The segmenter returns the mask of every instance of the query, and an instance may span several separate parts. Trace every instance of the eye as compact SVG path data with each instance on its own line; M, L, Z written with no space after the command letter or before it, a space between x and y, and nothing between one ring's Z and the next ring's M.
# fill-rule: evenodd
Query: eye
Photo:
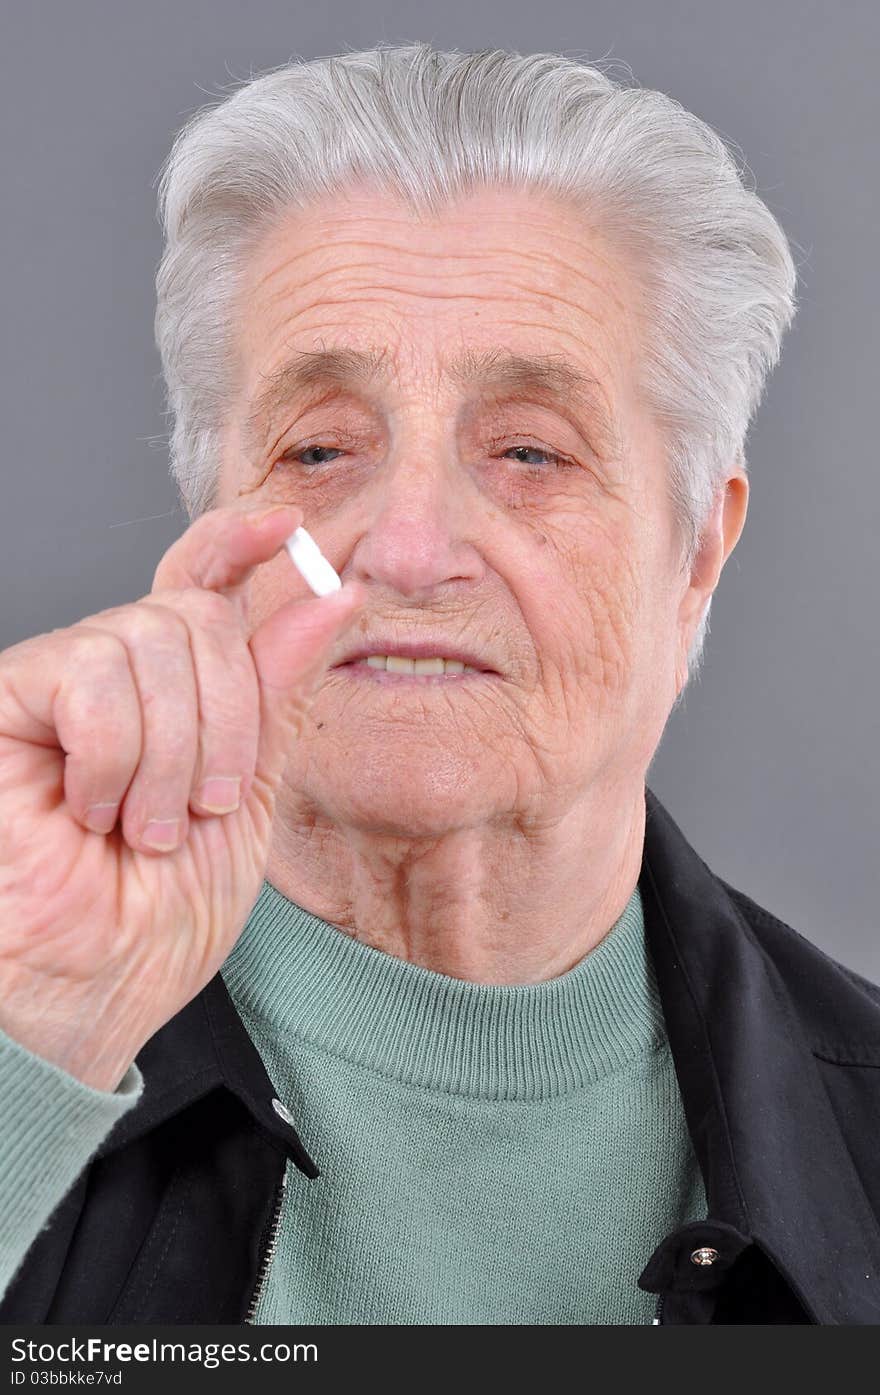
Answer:
M519 453L535 456L543 456L545 460L550 460L553 469L561 469L572 468L572 463L560 454L542 446L518 446L507 449L504 454L509 455ZM539 468L539 463L533 460L522 459L520 463L533 468Z
M295 461L307 468L316 469L328 462L326 456L337 456L342 454L341 449L320 444L315 444L286 451L280 458L280 462ZM510 455L519 454L521 464L541 471L540 461L522 458L527 455L543 457L553 469L566 469L573 468L573 464L560 454L543 446L518 446L509 448L503 454ZM321 455L321 459L314 458Z
M299 462L305 466L315 468L328 462L325 460L311 460L304 458L318 454L341 454L337 448L316 444L286 452L280 458L280 463L292 460Z

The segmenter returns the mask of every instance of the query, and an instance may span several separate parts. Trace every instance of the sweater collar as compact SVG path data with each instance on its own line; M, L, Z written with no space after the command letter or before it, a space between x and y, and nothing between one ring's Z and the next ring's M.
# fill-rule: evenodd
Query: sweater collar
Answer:
M637 886L616 923L597 946L568 971L550 980L528 985L491 985L469 982L421 967L369 946L290 900L265 881L246 927L223 966L222 977L246 1024L257 1022L281 1043L293 1037L392 1079L436 1092L492 1100L542 1101L583 1089L655 1050L664 1040L663 1018L651 963L646 952L640 890Z

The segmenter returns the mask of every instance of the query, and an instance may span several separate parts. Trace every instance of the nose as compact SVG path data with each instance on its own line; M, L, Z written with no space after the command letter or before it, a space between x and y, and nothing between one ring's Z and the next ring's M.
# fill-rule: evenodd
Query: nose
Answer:
M359 579L414 598L433 592L451 581L476 580L484 568L473 539L474 503L466 477L443 449L410 448L389 459L375 477L367 524L353 554L354 573Z

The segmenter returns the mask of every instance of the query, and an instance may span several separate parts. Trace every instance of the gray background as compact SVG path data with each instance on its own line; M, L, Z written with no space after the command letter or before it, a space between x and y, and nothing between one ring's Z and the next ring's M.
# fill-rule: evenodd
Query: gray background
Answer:
M304 0L261 0L39 3L29 0L4 13L0 66L0 292L4 461L0 548L0 648L147 594L158 559L187 525L168 472L158 355L152 341L155 269L161 252L154 188L162 161L184 117L240 80L281 63L389 41L423 41L467 51L491 45L623 63L643 86L665 90L742 148L758 190L787 231L799 270L799 312L749 437L751 500L747 525L716 592L704 674L671 718L648 781L709 866L846 964L880 981L877 893L878 678L876 548L879 491L876 455L878 165L880 6L782 0L598 0L589 4L476 3L356 0L324 10Z

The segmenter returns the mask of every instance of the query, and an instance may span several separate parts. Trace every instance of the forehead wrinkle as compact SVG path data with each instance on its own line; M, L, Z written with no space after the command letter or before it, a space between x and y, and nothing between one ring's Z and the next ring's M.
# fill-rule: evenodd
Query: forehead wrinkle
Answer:
M334 237L330 241L284 249L283 255L276 254L269 266L264 268L265 255L255 257L255 269L248 282L247 295L251 296L263 290L272 295L272 283L296 264L310 258L320 258L318 267L300 274L296 290L306 289L310 284L335 275L349 276L362 269L369 275L376 270L376 261L368 255L334 259L334 253L351 251L367 253L378 251L388 253L387 269L399 270L402 261L409 259L429 259L432 265L427 274L431 276L436 275L437 253L409 246L355 237ZM449 262L459 259L460 253L443 258ZM471 257L478 259L480 254L475 252ZM461 275L469 274L462 270Z
M389 253L397 270L402 262L428 257L432 275L436 275L437 239L443 244L451 228L465 228L464 250L442 254L446 260L461 263L465 269L469 263L500 255L505 259L557 263L565 272L585 279L610 295L625 313L626 307L613 288L625 270L618 255L580 203L562 195L543 199L540 207L528 208L525 221L518 207L513 245L496 237L500 229L492 218L487 219L481 204L474 213L466 198L461 205L454 201L438 218L416 219L394 199L377 206L373 190L367 198L341 199L334 217L324 216L320 208L297 212L273 227L259 247L255 260L259 289L290 265L311 257L323 258L350 251ZM611 285L602 287L591 273L589 261L601 264L610 274ZM333 269L325 263L311 275L319 279ZM540 236L536 247L531 246L529 239L536 231ZM283 255L279 256L278 237L282 238ZM266 256L274 263L266 268ZM419 245L427 235L427 246Z
M612 292L607 292L622 311L621 321L617 322L589 303L589 298L575 299L555 288L539 287L511 279L508 274L506 288L462 291L440 289L434 281L428 294L430 300L437 302L464 300L495 305L509 299L517 309L523 309L520 292L529 297L537 308L544 304L552 318L551 330L565 333L565 324L579 317L594 324L604 337L610 333L615 343L628 337L629 312L627 306ZM396 296L401 302L418 302L425 299L426 293L421 287L408 288L400 284L377 282L374 275L360 283L355 277L343 277L343 269L338 269L342 279L339 287L326 288L322 294L297 306L297 316L306 315L317 307L325 309L342 306L386 304L386 295ZM577 330L569 331L569 336L578 342ZM564 312L560 317L555 310L556 305ZM296 289L300 293L306 288L300 284Z
M302 209L270 230L262 247L271 246L280 235L305 240L304 252L321 251L334 247L361 246L434 257L437 251L431 240L445 242L451 228L463 231L467 249L473 243L476 249L454 254L460 258L501 252L505 257L525 250L520 234L537 231L542 248L551 241L570 251L572 265L583 257L584 251L619 276L620 269L616 254L597 224L586 218L583 206L564 198L551 201L544 197L542 209L531 209L525 223L519 206L513 230L519 239L515 248L491 240L476 248L476 238L488 233L490 238L499 231L498 222L482 213L468 214L466 209L449 206L438 217L413 219L409 211L392 200L393 208L388 213L376 207L372 191L368 208L342 202L333 217L324 217L312 207L308 219ZM414 244L420 239L427 241L424 251Z
M397 248L394 269L397 279L389 282L380 273L392 268L378 268L371 262L342 265L325 263L309 276L299 279L295 287L281 286L281 301L288 300L291 289L298 300L311 291L318 305L346 304L353 297L367 304L389 295L408 300L419 300L427 294L434 301L465 299L490 303L505 299L512 293L559 305L567 316L581 314L607 332L609 326L599 307L590 305L592 294L608 298L620 312L623 321L628 325L631 312L624 295L585 268L548 253L546 247L539 253L518 247L513 258L538 265L546 273L549 260L551 276L542 286L516 276L514 267L489 269L485 274L483 290L460 290L453 285L457 278L470 279L471 273L467 267L453 269L449 263L469 258L467 253L443 258L445 273L452 284L448 290L438 285L438 269L436 256L424 273L413 273L410 286L401 284L402 263L407 257L423 259L425 254L415 248ZM267 282L284 273L290 260L300 260L302 252L287 259L257 282L255 289L265 289ZM314 306L308 301L299 307L299 313L305 313ZM485 254L478 252L469 255L471 260L481 261ZM574 288L563 284L566 277L574 278ZM578 283L582 284L587 294L577 294ZM485 288L485 279L501 284ZM273 299L277 293L273 288L268 291Z
M563 284L566 277L571 277L577 283L583 283L600 296L608 296L625 318L629 313L629 307L624 294L617 291L614 284L621 279L621 271L608 261L604 263L613 274L608 283L575 260L569 261L545 246L533 251L527 248L517 248L515 256L524 262L536 264L545 282L548 270L558 272L553 282L557 298L566 302L572 309L589 313L588 308L578 297L573 298L565 294ZM547 293L542 287L519 283L512 275L510 283L520 289L542 295ZM590 255L595 256L591 248Z
M397 276L405 276L416 282L426 281L434 288L431 294L437 298L455 298L457 291L445 293L435 288L438 276L437 254L423 248L396 245L366 244L359 239L345 240L288 253L279 262L250 283L250 295L263 289L274 295L271 283L289 269L290 265L310 255L320 256L350 247L374 250L377 245L390 254L388 265L378 265L370 257L340 262L326 259L312 271L297 280L296 292L304 292L317 283L342 278L361 281L358 288L417 296L423 292L402 286L398 280L388 284L376 276L391 270ZM493 247L441 255L442 272L452 280L473 277L473 263L484 263L495 255L508 264L491 267L481 275L508 282L512 288L530 294L547 295L546 289L518 279L514 273L516 261L521 261L526 269L536 264L546 285L547 271L554 273L555 296L572 310L585 309L579 296L565 292L562 283L567 276L585 284L592 292L608 296L624 316L628 309L625 298L586 267L555 254L546 247L534 251L526 247ZM406 262L427 262L426 268L408 268ZM619 280L620 272L615 269L613 280ZM492 299L492 293L481 298Z

